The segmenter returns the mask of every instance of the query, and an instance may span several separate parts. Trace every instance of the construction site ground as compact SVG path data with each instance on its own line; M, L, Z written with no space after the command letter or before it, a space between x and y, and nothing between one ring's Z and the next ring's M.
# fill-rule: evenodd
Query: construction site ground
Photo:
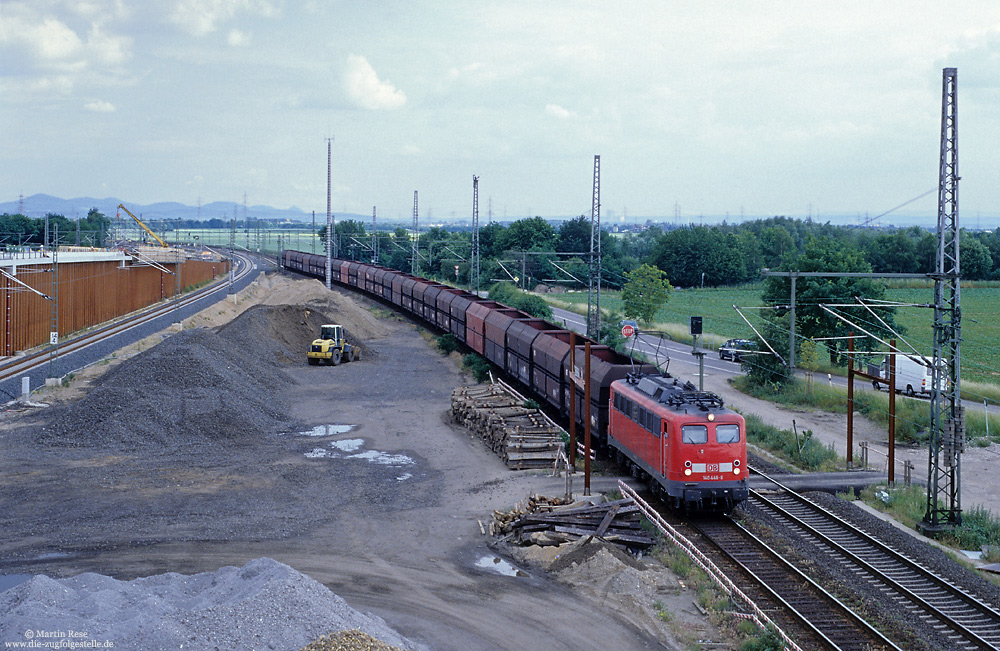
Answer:
M318 281L267 275L242 292L186 321L179 332L162 332L107 361L74 374L68 387L48 389L32 397L50 408L5 411L0 422L0 523L6 534L0 544L0 574L43 574L58 578L91 571L125 580L168 572L209 572L268 556L321 582L358 610L378 615L421 649L672 649L722 637L695 605L696 596L657 562L624 563L612 553L579 553L580 560L551 575L544 569L560 552L524 556L524 564L511 567L495 553L479 527L495 509L508 509L531 493L562 494L565 480L540 471L511 471L479 441L446 420L452 389L471 380L461 373L456 357L438 354L427 332L383 306L366 302L345 291L327 292ZM333 367L306 365L304 350L323 322L340 323L365 352L361 361ZM593 492L615 486L615 477L598 477Z

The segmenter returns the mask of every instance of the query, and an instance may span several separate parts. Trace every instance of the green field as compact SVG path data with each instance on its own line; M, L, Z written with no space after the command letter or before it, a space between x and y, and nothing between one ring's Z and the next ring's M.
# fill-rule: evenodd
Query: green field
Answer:
M292 249L319 253L323 253L323 243L307 228L286 229L274 227L267 229L245 231L239 227L235 232L234 245L239 250L248 250L263 253L277 254L281 249ZM178 230L171 229L157 234L168 242L209 246L228 247L230 243L230 231L225 229L194 229L182 228ZM124 235L133 239L139 239L141 234L137 229L121 229Z
M732 306L736 304L756 328L762 323L759 310L743 309L762 305L760 283L733 288L716 288L673 290L668 302L656 315L656 324L650 328L677 332L680 340L686 332L690 316L703 316L704 342L708 347L715 347L727 338L752 336L753 331ZM963 286L961 294L962 316L962 376L964 380L1000 384L1000 316L996 313L1000 304L1000 288L993 283L979 283L970 287ZM920 352L929 355L932 349L933 309L907 306L897 309L896 322L905 329L907 340ZM887 299L906 303L933 304L933 286L920 288L906 287L887 289ZM585 291L545 296L558 302L570 303L585 311L587 296ZM618 292L606 291L601 294L602 310L620 311L621 303ZM899 348L906 349L900 341Z

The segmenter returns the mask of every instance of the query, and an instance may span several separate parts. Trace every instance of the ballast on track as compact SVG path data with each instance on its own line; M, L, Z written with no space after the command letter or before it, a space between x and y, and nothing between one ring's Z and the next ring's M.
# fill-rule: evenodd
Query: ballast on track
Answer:
M524 407L524 398L518 398L498 384L457 387L453 392L451 414L453 422L463 425L473 433L479 435L490 448L500 456L510 469L523 469L552 467L564 445L564 431L550 423L540 410Z

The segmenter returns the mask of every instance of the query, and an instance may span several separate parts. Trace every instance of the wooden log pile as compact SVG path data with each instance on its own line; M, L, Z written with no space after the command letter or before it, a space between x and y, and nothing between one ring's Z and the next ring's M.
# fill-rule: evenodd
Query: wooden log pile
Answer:
M483 439L487 446L499 455L510 469L520 469L552 467L564 443L563 430L550 424L540 410L528 408L518 399L499 386L490 384L459 387L453 391L451 413L452 421L461 424Z
M520 544L557 545L587 537L595 537L627 548L646 548L654 544L654 539L640 527L640 510L630 498L597 504L586 502L567 503L564 499L532 495L509 512L494 511L489 527L490 534L497 537L505 537Z

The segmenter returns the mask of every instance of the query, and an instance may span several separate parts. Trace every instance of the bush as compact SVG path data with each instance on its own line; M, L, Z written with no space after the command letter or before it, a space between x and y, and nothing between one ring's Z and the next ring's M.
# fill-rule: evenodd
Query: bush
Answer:
M740 651L779 651L785 647L780 637L772 630L769 629L760 633L755 637L746 641L739 647Z
M766 424L753 414L745 415L748 442L766 449L785 460L801 468L812 470L835 465L838 459L835 449L824 445L812 437L812 430L805 430L796 437L794 430L780 429Z
M472 374L477 382L484 382L490 378L491 367L488 361L477 354L473 353L468 353L463 358L463 368Z
M1000 519L994 516L984 507L978 505L962 512L962 524L950 535L954 537L954 545L960 549L973 550L980 550L982 546L987 545L994 548L1000 546Z
M445 356L458 349L460 343L454 335L450 334L445 334L439 337L438 336L436 346Z
M551 308L541 297L523 291L508 282L498 282L491 286L489 290L490 299L504 304L527 313L537 318L552 319L553 315Z

